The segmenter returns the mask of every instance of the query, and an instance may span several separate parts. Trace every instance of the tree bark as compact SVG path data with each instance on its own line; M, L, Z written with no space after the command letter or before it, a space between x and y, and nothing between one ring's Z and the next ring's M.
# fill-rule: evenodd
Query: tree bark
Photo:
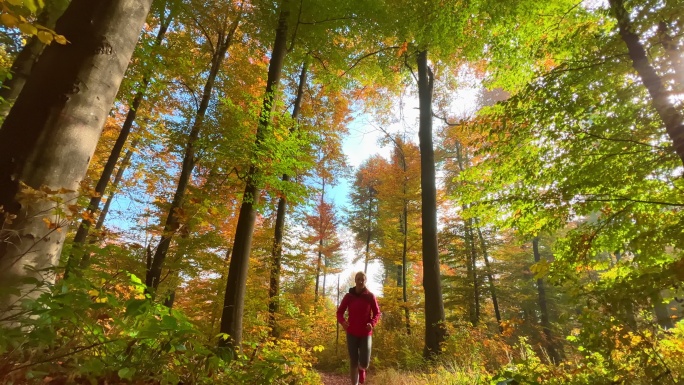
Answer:
M404 196L403 201L402 214L402 237L403 235L402 244L402 295L404 311L406 331L407 335L411 335L410 311L409 310L407 294L407 271L408 237L408 200L406 199L407 189L407 181L405 175L402 190ZM406 174L407 170L406 161L402 151L402 162L404 174Z
M179 212L182 208L184 196L188 186L196 162L195 155L195 148L211 98L215 81L226 53L231 44L242 17L241 9L229 27L219 32L216 49L213 53L210 71L204 86L202 98L187 142L178 183L165 223L162 235L153 258L152 265L146 276L146 284L149 289L157 289L160 282L162 268L173 237L180 225Z
M316 311L316 304L318 303L319 291L319 280L321 271L321 267L323 259L323 241L324 235L322 211L318 214L320 215L319 230L319 237L318 254L317 261L316 278L315 287L314 310L314 314ZM323 178L322 184L321 199L320 206L322 210L324 200L325 186L325 178Z
M0 90L0 97L2 101L0 105L0 120L7 116L14 102L18 97L31 73L33 67L35 63L45 46L36 36L32 36L19 53L15 59L10 70L11 76L4 80ZM55 1L47 1L45 6L37 18L37 23L50 29L54 28L56 21L64 11Z
M95 187L95 195L91 198L88 206L86 210L89 218L94 218L99 208L100 203L110 181L113 172L120 157L121 153L130 133L138 111L150 82L150 78L151 74L147 73L143 77L140 90L136 94L131 103L128 113L98 181ZM92 224L89 219L83 219L78 229L74 238L71 254L68 259L64 276L66 279L73 268L77 266L82 259L86 258L83 254L83 245L85 242ZM160 26L154 42L154 47L160 46L171 22L174 14L172 12L168 17L164 19Z
M257 180L259 170L255 165L251 165L246 178L246 185L238 218L224 301L221 324L221 332L229 335L232 339L219 339L219 346L239 348L242 341L242 319L244 308L244 299L247 274L256 214L255 205L258 201L261 190ZM280 80L284 59L287 53L288 18L290 5L288 0L282 0L280 4L280 14L269 66L265 95L257 129L255 144L258 149L264 139L266 129L270 124L273 104L277 87Z
M373 197L369 196L368 218L367 229L366 239L365 256L364 270L364 274L367 274L370 252L370 246L372 231L372 211ZM369 193L370 196L370 190Z
M271 329L271 336L276 337L279 335L276 320L276 315L279 310L280 281L282 258L282 243L284 230L287 200L284 194L278 200L277 210L274 233L274 241L271 256L271 264L269 294L269 322ZM307 61L303 62L301 71L295 100L292 113L292 117L294 124L290 131L294 131L296 127L302 100L304 87L307 81ZM281 180L288 183L291 177L287 174L283 174Z
M488 249L480 227L478 225L477 229L478 235L487 272L487 276L489 284L490 292L495 313L495 317L497 322L498 328L500 333L503 333L503 327L502 327L500 311L496 294L495 285L492 272L489 261L488 253Z
M653 295L651 299L656 317L657 323L664 329L668 330L674 327L674 323L670 315L669 310L667 304L663 303L663 299L662 294L658 292Z
M629 54L634 68L640 77L644 85L647 89L651 98L652 105L665 125L666 131L672 142L675 151L684 165L684 118L670 101L668 93L663 84L662 80L650 63L645 50L639 39L639 36L635 32L627 11L624 6L623 0L609 0L611 10L618 23L620 36L627 46Z
M73 0L55 26L56 32L65 36L71 43L66 45L52 44L45 49L0 130L0 204L8 215L17 215L2 231L0 248L0 288L19 288L20 293L0 302L6 304L23 296L36 297L35 285L20 285L21 277L30 277L42 280L54 281L54 275L45 271L57 265L65 235L66 219L55 210L55 198L67 204L74 200L100 136L106 118L127 67L152 0L113 0L109 1ZM22 186L37 190L46 187L45 194L26 196L31 191ZM58 209L69 211L65 206Z
M536 283L538 294L538 299L541 315L541 323L546 342L546 346L549 356L555 364L561 363L561 358L556 349L553 342L553 337L549 317L544 282L542 278L537 278ZM533 251L535 263L539 263L541 259L539 249L539 237L533 237Z
M431 106L433 89L433 74L427 63L427 51L422 51L417 54L419 102L419 143L421 160L422 239L423 265L423 285L425 293L425 316L426 320L424 356L430 358L440 354L440 344L445 340L446 332L444 323L445 316L442 296L437 234L437 213L435 167L435 161L432 136L432 110Z
M472 281L472 296L471 300L472 308L470 314L471 319L470 319L472 326L478 326L480 315L480 310L479 297L480 297L476 262L477 258L477 253L474 236L473 223L472 219L466 220L465 228L466 244L469 252L468 259L470 278Z

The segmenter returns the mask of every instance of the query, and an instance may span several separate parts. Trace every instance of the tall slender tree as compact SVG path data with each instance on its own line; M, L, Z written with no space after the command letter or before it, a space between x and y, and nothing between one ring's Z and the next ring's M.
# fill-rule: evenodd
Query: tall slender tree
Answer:
M151 289L156 289L160 283L162 268L173 237L180 225L180 212L193 170L196 164L196 148L204 122L205 117L212 95L213 88L222 63L228 50L233 42L234 37L243 16L244 1L238 5L231 21L227 13L221 17L220 28L217 32L216 43L212 48L212 55L209 72L203 89L202 96L192 127L188 136L177 186L164 226L163 232L153 258L150 268L147 272L145 284Z
M274 232L274 239L271 257L271 266L269 282L269 321L271 328L271 335L277 336L277 328L276 317L279 307L280 281L283 246L283 236L285 224L285 218L287 207L287 200L284 194L278 200ZM296 129L297 122L307 79L307 71L308 65L305 60L302 66L292 113L293 125L292 130ZM287 182L291 179L289 174L283 174L282 181Z
M224 301L221 323L221 332L229 335L230 339L219 339L219 345L239 347L242 341L242 318L244 310L244 299L250 252L256 217L256 209L261 191L258 179L259 168L253 163L249 168L246 177L246 184L240 209L232 250ZM263 141L271 121L271 116L276 98L284 61L288 49L287 44L290 9L290 0L281 0L278 7L279 15L274 44L271 52L265 93L257 127L255 143L257 149Z
M428 64L428 53L426 49L418 52L416 58L418 73L419 105L420 109L419 144L421 156L421 188L423 252L423 285L425 292L425 315L426 323L424 356L432 357L440 353L440 344L445 340L446 334L444 307L442 297L439 256L437 234L437 210L436 177L432 127L432 96L434 84L434 76Z
M553 339L553 334L550 323L545 286L544 282L542 278L536 278L536 284L538 295L538 300L541 316L541 324L545 336L546 348L550 357L554 363L560 363L561 358L555 346ZM533 251L535 263L539 263L541 260L541 255L539 249L539 237L534 237L532 242L533 244Z

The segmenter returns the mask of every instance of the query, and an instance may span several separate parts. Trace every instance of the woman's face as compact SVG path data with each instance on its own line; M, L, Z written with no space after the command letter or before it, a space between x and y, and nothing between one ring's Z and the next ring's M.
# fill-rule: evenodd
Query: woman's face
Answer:
M356 290L361 290L364 288L365 288L366 279L364 275L358 274L355 277Z

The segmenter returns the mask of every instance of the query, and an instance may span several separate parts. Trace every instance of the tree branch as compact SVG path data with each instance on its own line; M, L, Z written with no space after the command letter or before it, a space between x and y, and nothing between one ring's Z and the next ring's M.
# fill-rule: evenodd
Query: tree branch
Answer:
M401 47L395 46L389 46L391 47L386 47L373 52L368 53L359 58L346 70L345 70L341 76L344 76L360 63L363 60L367 58L388 50L394 49L398 49Z

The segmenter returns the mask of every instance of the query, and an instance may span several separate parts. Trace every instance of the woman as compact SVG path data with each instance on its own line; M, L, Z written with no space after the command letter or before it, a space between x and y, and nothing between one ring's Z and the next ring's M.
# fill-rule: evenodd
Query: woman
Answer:
M372 332L381 315L376 298L366 287L366 275L362 272L358 272L355 276L355 284L344 297L337 310L337 319L347 333L347 343L349 352L351 381L352 385L364 384L366 375L366 370L369 366L372 341ZM347 319L343 316L347 311Z

